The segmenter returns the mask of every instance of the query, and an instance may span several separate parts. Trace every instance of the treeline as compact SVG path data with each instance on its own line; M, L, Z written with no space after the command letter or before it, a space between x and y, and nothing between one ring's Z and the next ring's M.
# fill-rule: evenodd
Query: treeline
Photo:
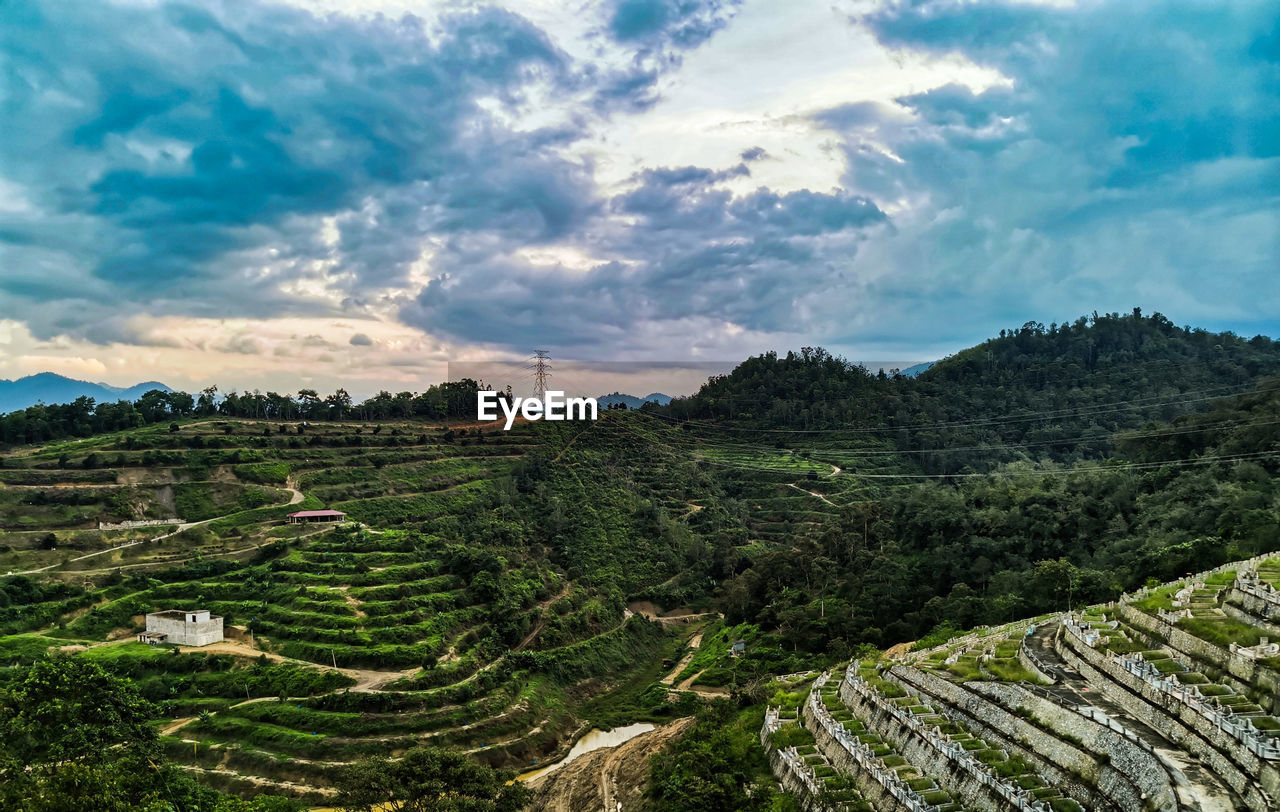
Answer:
M1280 346L1263 335L1247 340L1231 334L1177 326L1159 313L1147 317L1136 309L1130 314L1095 314L1067 323L1029 323L943 360L917 377L872 372L817 347L784 354L768 353L748 359L729 374L712 378L695 395L647 410L669 419L732 423L743 440L742 428L760 428L762 438L777 439L776 429L820 430L852 429L890 440L927 471L937 473L981 472L1010 461L1047 458L1063 462L1099 458L1113 449L1112 433L1141 425L1146 420L1166 420L1204 407L1211 399L1244 390L1262 377L1280 373Z
M468 378L434 385L422 393L402 392L394 395L385 391L357 404L343 388L323 398L313 389L301 389L296 395L253 392L229 392L220 396L216 387L210 387L195 395L178 391L149 390L136 401L99 402L83 396L68 404L39 404L0 416L0 445L32 444L73 437L84 437L194 417L213 417L313 421L412 419L436 420L467 417L475 414L476 392L490 387Z

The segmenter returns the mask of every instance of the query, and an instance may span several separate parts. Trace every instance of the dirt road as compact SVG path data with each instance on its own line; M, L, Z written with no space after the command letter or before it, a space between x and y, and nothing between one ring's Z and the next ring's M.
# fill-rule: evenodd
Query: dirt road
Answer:
M67 564L115 552L130 547L151 542L158 542L169 538L189 529L207 524L225 517L214 517L214 518L193 522L178 523L173 525L176 529L158 536L140 539L93 552L43 567L16 573L20 575L34 574L58 568ZM291 498L287 505L295 505L301 503L305 497L303 493L291 485L283 489L291 493ZM101 487L118 487L113 485Z
M60 567L67 563L75 562L111 553L141 544L160 541L172 537L185 530L205 524L215 519L208 519L203 521L175 524L176 530L157 536L117 545L103 550L97 551L69 559L65 562L61 562L43 567L16 573L20 575L32 574L42 572Z
M702 638L702 633L698 632L688 643L688 649L685 654L669 674L661 678L660 682L669 686L673 684L676 676L685 669L693 658L701 644Z
M538 604L537 609L539 613L539 618L534 627L524 639L514 648L513 652L523 651L535 640L545 626L547 609L554 603L570 594L572 587L566 584L559 592Z
M789 487L816 498L829 505L835 507L841 507L833 502L824 495L815 491L811 491L803 488L793 483L789 483Z
M286 662L320 669L333 670L332 666L290 658L253 648L243 643L226 640L201 647L179 647L184 652L227 654L246 657L255 657L264 656L271 662ZM374 692L391 682L417 673L420 669L415 667L401 671L380 671L346 668L335 669L356 680L356 684L349 689L354 692Z

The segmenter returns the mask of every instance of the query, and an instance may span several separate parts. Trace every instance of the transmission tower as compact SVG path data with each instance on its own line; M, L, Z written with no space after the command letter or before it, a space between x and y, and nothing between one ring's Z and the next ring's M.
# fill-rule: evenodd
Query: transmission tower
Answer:
M551 376L550 354L545 350L535 350L527 367L531 371L534 382L534 396L540 399L544 398Z

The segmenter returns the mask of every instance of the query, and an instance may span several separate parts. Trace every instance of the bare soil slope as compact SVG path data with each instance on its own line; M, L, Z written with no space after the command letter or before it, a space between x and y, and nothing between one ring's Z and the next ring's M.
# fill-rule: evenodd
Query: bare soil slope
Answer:
M631 739L617 747L602 748L583 755L561 768L530 784L537 794L531 808L537 812L626 812L639 809L648 777L650 756L661 750L666 744L682 735L693 724L692 716L677 720Z

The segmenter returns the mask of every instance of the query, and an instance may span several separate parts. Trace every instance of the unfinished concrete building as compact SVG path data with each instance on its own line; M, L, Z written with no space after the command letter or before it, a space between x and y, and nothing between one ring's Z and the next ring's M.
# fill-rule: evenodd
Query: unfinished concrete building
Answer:
M218 642L223 640L223 618L219 616L212 616L208 610L168 610L146 614L146 631L138 634L138 641L152 644L165 643L192 646L203 646Z

